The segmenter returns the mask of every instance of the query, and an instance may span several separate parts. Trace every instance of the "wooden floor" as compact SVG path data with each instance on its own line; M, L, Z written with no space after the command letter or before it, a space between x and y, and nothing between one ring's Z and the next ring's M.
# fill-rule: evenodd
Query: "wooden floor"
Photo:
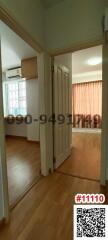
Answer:
M69 159L65 160L65 162L61 165L57 171L72 175L72 176L76 176L89 179L98 180L100 179L100 167L101 147L101 134L99 133L72 133L72 153Z
M0 234L0 240L43 240L73 240L73 226L72 220L73 218L73 211L74 197L76 193L97 193L101 192L101 190L98 182L81 179L59 173L54 173L45 178L43 177L31 190L24 198L12 211L10 224L1 229Z
M7 137L6 140L6 148L7 162L8 178L9 198L9 202L11 207L13 207L24 195L30 188L35 182L37 182L40 177L40 149L39 144L37 144L33 142L29 142L25 139L21 138Z
M11 212L10 217L10 223L6 225L0 229L0 240L37 240L35 239L41 240L45 239L46 240L73 240L73 210L74 200L75 194L80 193L105 193L103 188L102 190L98 181L83 179L75 177L69 176L67 172L66 174L58 172L55 172L47 177L41 177L39 180ZM97 137L92 144L92 138L88 143L90 149L92 145L97 149ZM7 141L8 158L12 155L9 145L11 144ZM22 144L21 145L17 143L14 148L15 151L21 148ZM30 148L27 155L32 156ZM76 136L74 136L74 145L77 141ZM83 145L84 157L85 155L84 141ZM27 160L27 164L29 165L29 160ZM25 147L28 148L29 144ZM79 149L79 154L81 153ZM91 154L89 149L89 154ZM34 170L32 168L31 172ZM75 144L73 147L75 148ZM80 169L81 171L81 165Z

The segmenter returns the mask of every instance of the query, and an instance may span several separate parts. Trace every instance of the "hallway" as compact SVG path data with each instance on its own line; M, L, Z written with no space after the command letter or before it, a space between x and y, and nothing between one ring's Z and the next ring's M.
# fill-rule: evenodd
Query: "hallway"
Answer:
M6 226L1 228L0 235L0 240L15 240L13 239L20 240L37 240L35 239L41 240L45 239L50 240L71 240L72 238L73 227L72 226L73 211L74 197L77 192L84 193L102 193L102 188L101 190L98 182L81 179L59 173L54 173L47 177L43 177L31 190L17 206L12 210L11 215L11 222Z

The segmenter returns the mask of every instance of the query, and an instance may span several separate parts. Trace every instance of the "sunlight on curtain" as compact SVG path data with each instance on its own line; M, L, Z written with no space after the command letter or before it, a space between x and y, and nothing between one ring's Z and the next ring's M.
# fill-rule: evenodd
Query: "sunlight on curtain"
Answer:
M99 115L101 119L102 113L102 81L98 81L96 82L90 82L86 83L74 84L72 86L72 111L74 116L79 115L77 114L85 116L90 115L92 120L95 115ZM92 125L93 127L93 124Z

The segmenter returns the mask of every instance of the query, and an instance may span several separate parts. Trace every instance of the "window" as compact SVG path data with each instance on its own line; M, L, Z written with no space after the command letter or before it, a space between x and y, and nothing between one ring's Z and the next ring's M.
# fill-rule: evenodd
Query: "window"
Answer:
M13 80L8 81L4 83L4 109L5 115L9 115L11 114L15 116L20 114L24 116L25 115L27 114L26 97L26 81L25 81L21 79L22 80L11 81Z

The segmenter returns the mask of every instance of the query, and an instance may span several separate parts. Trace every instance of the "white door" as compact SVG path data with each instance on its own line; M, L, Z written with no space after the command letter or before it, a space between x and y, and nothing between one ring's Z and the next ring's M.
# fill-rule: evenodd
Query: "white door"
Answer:
M0 221L4 220L2 219L8 220L9 207L8 194L8 190L7 173L6 159L5 154L5 145L4 122L3 106L3 102L2 85L2 75L1 58L1 40L0 43Z
M69 71L66 67L59 65L54 64L53 86L53 111L55 115L54 134L54 168L58 168L64 161L65 160L69 157L71 153L70 132L70 130L72 134L71 128L71 124L69 114L70 114L69 111L70 91L70 86Z

